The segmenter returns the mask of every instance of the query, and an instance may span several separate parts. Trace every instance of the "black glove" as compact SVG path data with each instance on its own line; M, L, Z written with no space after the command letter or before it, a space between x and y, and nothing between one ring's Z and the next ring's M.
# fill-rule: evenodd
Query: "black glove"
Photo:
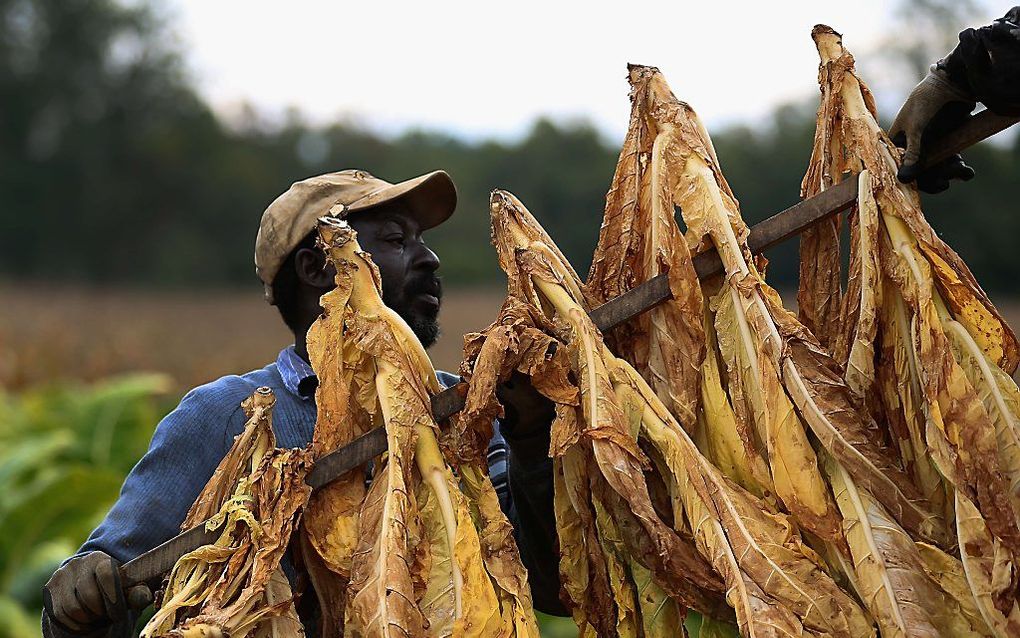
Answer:
M957 155L926 169L922 169L926 147L931 141L949 133L965 119L979 101L996 114L1011 116L1020 115L1020 5L988 26L962 31L956 48L931 68L931 72L914 89L897 115L890 132L894 142L907 149L898 176L904 183L916 179L919 189L932 193L944 191L952 179L969 180L975 172Z
M50 622L65 634L85 636L93 635L105 628L127 619L129 609L142 609L152 602L152 592L144 585L136 585L125 594L121 582L118 561L103 552L95 551L72 559L54 573L44 587L43 591L45 612Z
M958 153L928 168L924 168L925 154L930 143L946 135L961 125L975 108L976 102L966 90L953 82L944 70L935 65L924 79L915 87L898 113L889 132L893 142L906 150L897 175L901 182L917 181L918 189L930 193L936 193L946 190L953 179L967 181L974 177L974 170L965 163Z

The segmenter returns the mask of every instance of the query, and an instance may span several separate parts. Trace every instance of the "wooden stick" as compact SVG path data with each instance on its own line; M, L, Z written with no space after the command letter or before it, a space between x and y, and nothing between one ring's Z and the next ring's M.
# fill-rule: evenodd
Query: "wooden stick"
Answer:
M805 229L827 218L849 209L856 202L858 179L846 179L837 185L770 217L751 228L748 240L749 249L756 254L799 234ZM155 580L171 569L180 556L212 541L215 536L199 525L126 563L121 568L121 577L124 588ZM320 458L305 479L316 490L384 452L386 448L385 430L380 427L360 437L348 445ZM603 333L671 298L666 275L660 275L592 310L590 316ZM929 166L963 150L1017 123L1020 119L996 115L986 110L972 117L953 133L933 144L925 164ZM432 412L437 422L444 421L464 408L467 386L460 383L432 397ZM722 265L715 250L695 256L694 265L699 278L703 279L722 273Z

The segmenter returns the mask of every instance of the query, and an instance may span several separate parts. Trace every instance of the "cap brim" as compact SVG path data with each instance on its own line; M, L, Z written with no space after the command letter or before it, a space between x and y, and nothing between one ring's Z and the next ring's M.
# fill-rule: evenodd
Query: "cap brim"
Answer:
M456 188L451 178L445 171L437 170L418 177L401 182L374 192L346 207L347 213L369 209L382 204L399 200L405 202L423 231L439 225L451 216L456 208L457 200Z

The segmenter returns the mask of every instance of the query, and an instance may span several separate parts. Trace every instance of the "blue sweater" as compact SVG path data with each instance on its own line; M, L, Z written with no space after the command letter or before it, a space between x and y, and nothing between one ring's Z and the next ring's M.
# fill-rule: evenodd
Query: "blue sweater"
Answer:
M303 447L311 441L316 417L314 373L289 345L269 366L241 375L228 375L188 392L177 407L158 424L147 452L127 476L116 503L75 556L99 550L124 563L177 535L189 509L244 426L247 417L240 404L262 385L273 389L276 399L272 419L278 447ZM511 434L505 441L496 422L488 456L489 470L503 509L513 526L539 610L562 613L558 600L558 580L552 500L551 461L547 458L548 436L520 440ZM95 635L102 636L122 636L130 630L124 623ZM460 380L453 374L437 372L441 384L448 387ZM43 627L47 635L60 635L49 624L44 617Z
M289 346L281 352L275 363L240 376L230 375L194 389L184 396L180 404L159 423L147 452L126 478L118 499L106 517L80 549L79 554L100 550L124 563L177 535L189 509L244 426L247 418L240 404L260 386L273 389L276 399L272 420L278 448L304 447L311 441L316 417L314 397L314 372ZM509 497L506 485L506 447L498 431L490 445L490 472L504 502ZM460 380L454 375L439 371L440 382L447 387Z

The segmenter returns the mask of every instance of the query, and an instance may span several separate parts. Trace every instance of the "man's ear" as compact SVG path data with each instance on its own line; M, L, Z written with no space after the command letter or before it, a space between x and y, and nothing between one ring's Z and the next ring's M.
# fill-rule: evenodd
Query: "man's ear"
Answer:
M323 252L316 248L301 248L296 252L294 261L297 277L303 283L309 286L320 289L331 289L335 284L335 269L328 262Z

